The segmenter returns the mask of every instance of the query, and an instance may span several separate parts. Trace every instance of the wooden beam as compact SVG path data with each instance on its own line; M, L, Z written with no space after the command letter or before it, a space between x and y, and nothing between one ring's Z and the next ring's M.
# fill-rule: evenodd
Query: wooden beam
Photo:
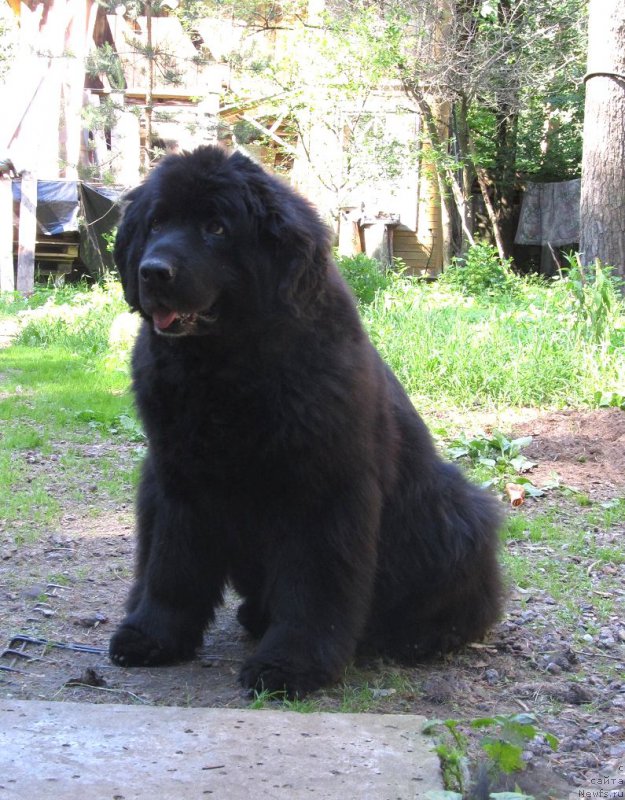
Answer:
M270 138L292 155L297 155L297 149L270 129L267 128L248 114L243 114L242 118L261 132Z
M19 220L19 236L17 274L17 291L26 296L32 295L34 288L34 269L36 238L37 179L31 175L23 175L21 182L21 196Z
M15 283L13 259L13 212L12 181L8 177L0 178L0 292L15 292Z

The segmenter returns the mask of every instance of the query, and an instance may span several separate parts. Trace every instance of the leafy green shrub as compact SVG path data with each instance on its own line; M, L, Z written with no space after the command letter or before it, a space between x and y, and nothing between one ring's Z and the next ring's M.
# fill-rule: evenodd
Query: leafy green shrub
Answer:
M449 269L440 276L439 282L444 285L455 288L467 295L474 296L490 295L513 292L518 280L512 271L509 261L501 261L495 248L491 245L483 242L479 242L471 246L464 256L455 258Z
M525 437L509 440L505 435L498 431L494 431L489 435L482 433L470 437L462 434L447 447L449 457L455 460L465 458L469 459L473 464L482 466L494 474L506 479L512 475L516 478L518 473L528 472L535 464L522 454L521 450L532 442L532 437Z
M367 305L373 301L378 291L386 288L389 284L389 274L376 259L362 253L351 256L337 256L337 264L343 276L351 287L359 302Z

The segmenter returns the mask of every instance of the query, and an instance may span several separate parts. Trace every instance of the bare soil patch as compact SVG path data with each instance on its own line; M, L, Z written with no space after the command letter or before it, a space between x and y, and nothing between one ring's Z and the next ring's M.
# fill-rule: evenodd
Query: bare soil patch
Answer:
M594 500L625 495L625 413L616 407L582 412L564 411L547 414L518 426L516 434L533 437L533 441L524 451L525 456L539 463L532 471L533 480L539 483L548 482L553 474L557 474L561 483L586 493Z
M364 711L416 713L439 719L465 719L524 711L536 713L540 727L561 739L555 754L544 741L531 742L524 755L528 767L517 783L538 798L565 798L599 778L625 774L625 722L625 564L595 564L576 553L591 580L591 590L576 619L566 625L556 616L557 604L547 591L511 586L505 617L487 639L437 663L406 669L387 663L359 663L347 672L344 685L315 695L321 710L338 710L365 685L371 689ZM86 477L85 502L71 501L55 471L59 466L30 454L33 470L49 470L50 484L65 512L59 525L17 545L13 528L0 523L0 694L13 698L245 708L251 702L237 684L238 669L253 645L235 620L236 597L230 594L196 659L190 663L158 669L121 669L107 660L108 639L120 618L132 574L133 544L132 498L116 506L99 493L93 474ZM534 438L524 453L538 464L529 476L538 486L557 475L562 485L572 486L598 504L625 496L625 413L614 408L585 412L561 411L508 420L484 419L480 423ZM580 509L561 493L551 492L538 502L543 510L551 505L574 520ZM608 547L623 547L625 525L592 531ZM593 628L597 605L608 596L618 611ZM541 549L530 541L515 541L509 546L531 557ZM532 513L531 501L517 513ZM553 553L553 558L567 559L567 553Z

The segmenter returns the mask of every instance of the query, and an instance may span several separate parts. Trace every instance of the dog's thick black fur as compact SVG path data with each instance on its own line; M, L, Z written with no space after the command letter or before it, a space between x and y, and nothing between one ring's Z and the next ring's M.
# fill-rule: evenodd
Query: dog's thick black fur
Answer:
M133 375L137 405L150 442L138 494L138 558L126 615L109 645L113 661L122 665L156 665L192 657L229 581L242 597L238 619L260 642L239 675L243 686L302 695L338 678L358 646L412 663L482 636L500 613L501 585L497 561L497 515L493 501L438 457L427 430L395 377L382 361L361 327L354 301L332 260L329 233L307 201L242 155L207 146L192 153L164 159L141 186L131 191L114 250L129 305L144 318L134 352Z

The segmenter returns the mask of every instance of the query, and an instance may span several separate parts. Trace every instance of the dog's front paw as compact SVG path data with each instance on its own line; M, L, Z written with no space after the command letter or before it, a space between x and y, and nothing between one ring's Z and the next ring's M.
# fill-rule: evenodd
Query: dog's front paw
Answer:
M145 634L139 629L122 623L111 639L109 649L109 656L114 663L122 667L143 666L164 664L174 660L171 653L158 641L154 638Z
M251 692L265 692L282 694L291 699L301 697L322 687L331 681L330 676L324 672L310 669L303 669L288 661L268 658L261 658L253 656L244 663L240 676L240 681L243 687Z

